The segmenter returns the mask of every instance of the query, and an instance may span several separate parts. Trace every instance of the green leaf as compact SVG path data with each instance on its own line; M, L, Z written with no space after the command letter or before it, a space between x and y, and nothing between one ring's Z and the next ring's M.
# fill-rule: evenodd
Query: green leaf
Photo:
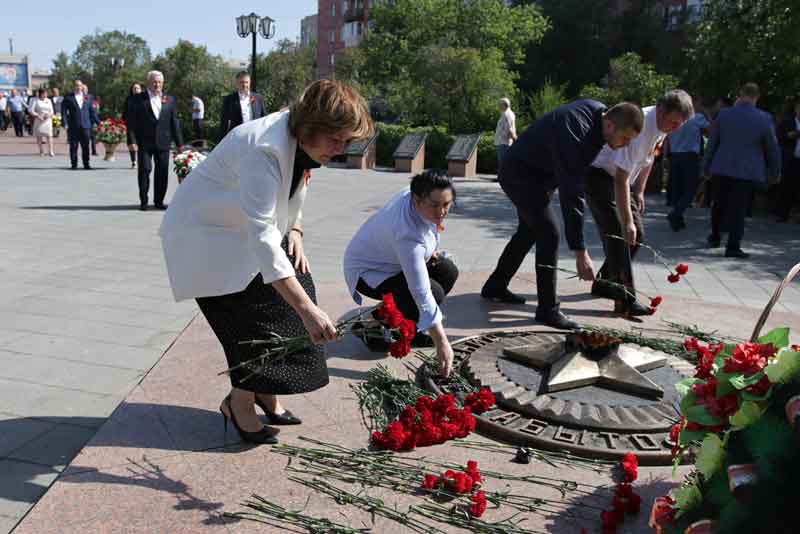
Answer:
M736 388L732 382L731 382L733 378L737 376L737 375L729 373L725 373L724 371L719 371L714 375L718 383L716 390L716 397L719 398L732 392L736 390Z
M730 380L730 382L737 390L742 390L748 387L757 383L763 378L764 374L763 372L759 372L747 377L741 374L733 376ZM717 396L720 397L719 392L717 392Z
M702 504L702 494L699 488L696 484L689 484L678 489L674 492L677 510L676 513L676 518L698 507Z
M722 420L709 414L705 407L701 405L696 405L691 407L686 411L686 415L689 420L696 423L708 426L713 426L722 424Z
M783 348L789 346L789 333L790 329L787 327L780 327L771 331L765 335L758 338L757 343L766 344L772 343L776 348Z
M780 350L776 358L766 367L764 372L772 383L787 383L800 373L800 353L785 348Z
M702 440L710 432L702 431L688 431L684 429L680 432L679 437L679 445L683 447L687 446L693 442Z
M707 479L720 468L724 460L725 450L723 443L719 436L715 434L708 434L704 439L700 448L697 454L695 464L697 468Z
M701 382L704 380L697 378L686 378L686 379L679 381L675 386L676 389L681 397L682 397L690 393L692 385L699 382Z
M751 401L744 401L739 410L731 417L730 421L731 425L738 429L746 428L752 424L760 418L764 410L759 404Z
M687 415L687 411L696 404L696 397L693 393L689 392L681 401L680 407L682 415Z
M771 396L774 388L770 388L766 394L760 396L754 395L743 390L740 394L740 398L745 401L760 402L768 400Z

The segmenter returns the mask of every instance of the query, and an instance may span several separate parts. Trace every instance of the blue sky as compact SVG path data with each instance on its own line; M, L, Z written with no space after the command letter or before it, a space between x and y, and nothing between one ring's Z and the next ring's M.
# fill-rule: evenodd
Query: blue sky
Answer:
M147 41L154 55L175 44L179 38L206 45L210 52L239 59L247 59L251 49L251 39L243 39L237 36L235 18L253 11L262 16L269 16L277 21L276 37L268 42L259 36L258 52L267 51L279 38L299 38L301 18L317 12L317 0L277 0L257 2L197 0L178 2L127 1L123 0L77 2L66 0L39 0L33 3L17 2L12 5L3 4L0 28L0 54L9 53L8 37L14 37L14 53L29 53L34 68L50 68L52 59L62 50L72 53L81 37L98 29L127 31L138 35Z

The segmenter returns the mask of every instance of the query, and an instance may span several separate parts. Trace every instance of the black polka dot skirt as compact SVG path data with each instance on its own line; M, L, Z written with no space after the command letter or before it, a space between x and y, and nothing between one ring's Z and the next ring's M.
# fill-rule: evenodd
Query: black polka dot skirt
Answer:
M201 310L223 347L229 368L259 356L262 352L258 346L239 345L239 342L267 338L270 332L287 337L300 336L306 334L302 321L293 309L270 284L265 284L259 273L244 291L220 296L198 298L197 302ZM230 375L232 386L257 393L281 395L302 393L316 390L328 384L329 380L324 350L321 345L315 345L270 364L255 376L248 377L253 371L245 367L234 371ZM311 275L297 273L297 280L316 305L315 287Z

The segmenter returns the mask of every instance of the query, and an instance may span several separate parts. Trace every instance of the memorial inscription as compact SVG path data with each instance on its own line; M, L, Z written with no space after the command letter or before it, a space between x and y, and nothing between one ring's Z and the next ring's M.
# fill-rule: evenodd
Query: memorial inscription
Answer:
M469 135L457 135L451 147L446 156L447 161L455 161L466 162L471 158L477 148L480 138L480 134L471 134Z
M348 144L344 154L347 156L364 156L367 152L371 146L376 140L378 135L377 130L372 136L366 139L361 140L352 142Z

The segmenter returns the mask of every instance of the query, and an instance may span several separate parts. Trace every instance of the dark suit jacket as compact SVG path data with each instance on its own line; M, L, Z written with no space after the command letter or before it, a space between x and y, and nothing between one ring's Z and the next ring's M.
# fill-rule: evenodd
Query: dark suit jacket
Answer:
M224 137L228 132L243 122L238 90L224 97L221 114L220 127L220 138ZM256 93L251 93L251 119L257 119L266 115L264 104L262 96Z
M798 142L798 138L790 139L788 136L789 133L795 131L797 128L794 115L780 122L777 129L777 137L782 149L784 169L795 156L796 143Z
M708 174L714 174L761 183L765 183L769 177L776 177L780 174L781 158L772 117L767 113L748 103L742 103L720 111L712 127L704 163L704 171Z
M169 150L173 141L179 146L183 146L183 139L173 96L163 95L160 114L157 118L150 103L149 93L144 91L129 98L126 114L130 131L132 144L140 145L144 150Z
M61 108L62 123L70 130L75 131L81 128L89 130L95 124L99 124L96 108L92 105L94 101L94 95L89 95L84 99L82 107L79 107L73 92L64 97Z

